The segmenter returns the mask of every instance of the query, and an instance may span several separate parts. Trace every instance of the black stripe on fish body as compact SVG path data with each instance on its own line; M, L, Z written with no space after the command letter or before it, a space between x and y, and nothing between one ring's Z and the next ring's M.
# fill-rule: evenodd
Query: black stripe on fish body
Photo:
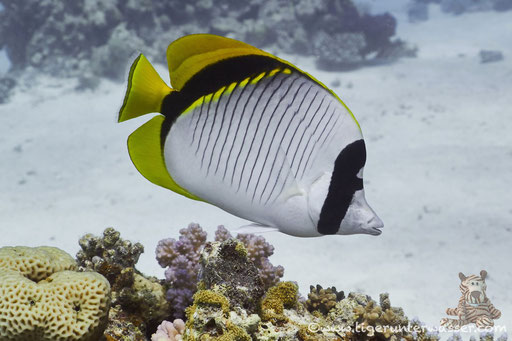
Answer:
M269 155L273 145L276 139L277 134L282 123L292 105L296 103L297 96L302 88L308 83L304 81L300 83L300 84L295 91L293 97L284 110L279 116L280 116L279 120L270 140L270 144L267 150L262 167L261 166L261 171L258 177L257 182L255 187L258 188L262 175L266 165L269 160ZM273 174L274 174L275 168L274 169L275 162L278 156L279 150L278 148L281 146L282 141L278 146L269 173L268 178L271 179ZM263 189L260 194L259 199L260 203L262 199L264 194L270 181L266 181ZM292 117L287 119L289 125L293 119L295 113L291 112ZM273 117L280 103L275 107L271 117ZM284 138L286 133L286 128L285 131L282 135L281 142ZM279 178L278 174L277 181ZM304 96L302 100L304 100ZM261 151L261 145L260 148Z
M241 81L249 77L253 77L264 72L269 72L276 69L283 69L287 68L296 71L300 71L287 64L270 57L259 55L247 55L238 57L229 58L208 66L200 71L187 81L181 90L172 92L164 98L161 108L161 112L166 118L162 126L161 137L163 143L172 125L182 112L197 100L203 96L214 93L224 86L228 86L233 83Z
M290 90L294 85L297 80L301 78L294 76L286 86L286 91L278 97L277 103L269 116L265 126L261 140L262 143L259 144L258 149L256 156L252 165L249 169L251 169L249 179L247 182L246 191L251 183L257 163L259 163L260 159L259 160L263 145L266 141L266 137L268 132L268 129L276 115L276 111L282 102L287 97ZM269 97L262 111L262 114L259 119L256 129L258 131L261 123L264 116L265 111L267 111L268 105L271 101L276 91L274 91ZM260 175L254 189L252 199L250 200L254 201L254 197L257 191L260 179L262 174L265 169L266 161L261 166L261 170ZM284 88L285 86L284 81L288 80L291 75L287 75L283 80L277 88ZM254 134L248 154L251 154L253 144L255 140L256 136ZM270 145L267 147L269 151L272 145L271 141L270 139ZM290 103L290 106L295 98L295 95ZM283 117L284 113L280 113L280 116Z
M313 87L309 87L301 101L298 108L294 113L293 118L289 122L288 126L287 126L279 144L280 146L283 145L284 138L287 134L288 130L296 117L298 120L297 125L294 129L292 128L293 133L284 152L287 156L296 134L306 117L306 114L309 110L311 106L316 99L318 95L318 91L314 94L312 99L309 102L308 108L304 111L301 110L305 100ZM274 193L283 169L284 165L279 166L279 172L275 182L265 202L265 205L270 201ZM274 168L274 165L277 158L277 153L274 160L271 168ZM285 184L283 183L280 190L277 191L277 194L281 192ZM301 117L297 117L299 112L303 112L304 113ZM290 168L290 172L292 172L291 167ZM295 176L295 174L292 175Z
M336 160L327 195L321 210L319 221L317 227L318 232L325 235L330 234L337 234L341 223L347 212L355 192L359 190L363 189L363 180L357 177L357 175L366 162L366 152L364 140L360 139L348 145L341 151Z

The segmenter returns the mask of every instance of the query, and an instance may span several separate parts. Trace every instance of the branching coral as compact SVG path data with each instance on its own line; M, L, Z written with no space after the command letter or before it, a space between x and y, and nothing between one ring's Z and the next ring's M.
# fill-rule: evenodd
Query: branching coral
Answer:
M104 335L112 340L122 340L123 335L128 335L133 340L143 340L147 328L159 322L169 315L169 304L165 298L165 290L156 278L143 276L135 267L140 255L143 251L143 246L139 243L133 243L120 237L120 233L112 228L106 228L101 238L88 233L79 240L82 250L78 252L77 257L80 268L87 271L96 271L104 275L109 281L112 287L112 307L109 317L109 323Z
M91 234L87 234L80 238L79 243L81 249L76 256L77 261L81 270L86 270L99 272L107 278L113 286L123 270L127 268L133 268L137 262L140 256L144 251L143 246L139 243L134 244L129 241L120 238L120 233L111 227L104 230L102 237L97 237Z
M310 293L308 294L308 298L305 304L307 308L310 312L318 311L323 314L326 315L336 304L338 302L344 298L344 291L338 292L335 287L328 288L324 289L319 285L315 286L310 286Z
M161 267L167 267L165 274L166 279L170 286L167 292L167 299L171 302L174 318L184 318L184 312L187 307L192 304L192 297L197 289L197 283L198 279L200 251L206 241L207 235L198 224L190 224L188 228L179 230L181 235L178 240L172 238L161 240L158 244L156 250L156 258Z

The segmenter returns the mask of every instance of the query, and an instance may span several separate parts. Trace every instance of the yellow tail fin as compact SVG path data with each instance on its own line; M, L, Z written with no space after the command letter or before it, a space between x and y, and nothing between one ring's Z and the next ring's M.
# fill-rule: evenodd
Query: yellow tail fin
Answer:
M118 118L118 122L122 122L145 114L151 113L160 112L163 99L173 90L164 82L150 63L141 53L133 63L130 70L128 81L128 85L123 104L120 110Z

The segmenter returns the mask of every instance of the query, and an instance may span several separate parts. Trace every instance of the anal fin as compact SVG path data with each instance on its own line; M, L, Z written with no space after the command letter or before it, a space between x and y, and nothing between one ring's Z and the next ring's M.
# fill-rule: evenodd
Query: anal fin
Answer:
M272 227L261 224L255 223L253 223L248 225L244 225L232 230L232 232L239 234L249 234L264 233L280 231L276 227Z

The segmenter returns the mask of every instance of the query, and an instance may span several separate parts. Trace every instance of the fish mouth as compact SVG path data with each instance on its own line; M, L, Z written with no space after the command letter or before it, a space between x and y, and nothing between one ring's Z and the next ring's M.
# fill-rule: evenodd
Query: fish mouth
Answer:
M382 232L382 230L381 230L384 226L383 222L377 217L375 216L369 221L368 221L366 229L370 235L372 235L376 236L381 234Z
M381 227L371 227L368 231L370 235L378 236L379 235L382 233Z

